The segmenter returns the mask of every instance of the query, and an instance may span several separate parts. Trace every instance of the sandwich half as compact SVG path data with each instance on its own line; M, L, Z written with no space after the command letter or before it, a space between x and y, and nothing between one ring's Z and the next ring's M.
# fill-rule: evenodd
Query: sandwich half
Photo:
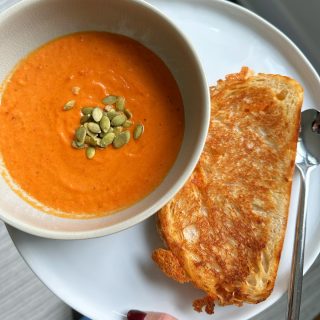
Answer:
M194 309L201 312L203 307L208 314L214 313L214 304L224 305L250 303L258 303L266 299L273 290L278 268L286 228L300 119L301 108L303 100L303 90L298 82L286 76L267 74L254 74L245 66L239 73L227 75L225 80L219 80L216 86L211 88L211 113L210 126L204 150L196 168L186 184L179 192L158 214L158 229L166 247L154 251L152 257L166 275L179 282L191 282L205 292L205 296L193 302Z

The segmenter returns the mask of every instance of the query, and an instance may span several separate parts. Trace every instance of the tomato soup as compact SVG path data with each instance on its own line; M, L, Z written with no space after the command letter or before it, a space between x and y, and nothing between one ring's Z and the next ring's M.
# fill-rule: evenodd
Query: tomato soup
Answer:
M82 32L65 36L50 42L33 52L20 62L4 85L0 108L0 150L6 174L19 190L18 194L35 206L43 208L53 214L71 218L91 218L110 214L135 203L149 194L162 182L175 161L182 142L184 130L184 113L182 100L176 81L162 60L141 44L127 37L103 32ZM85 106L99 106L103 109L102 99L110 94L126 97L126 106L132 113L133 127L128 129L132 133L135 122L141 122L144 127L144 133L138 140L132 139L124 147L117 149L109 146L105 149L97 149L94 157L91 161L85 156L85 152L71 147L76 130L79 126L81 108ZM74 106L68 111L64 110L65 102L75 100Z

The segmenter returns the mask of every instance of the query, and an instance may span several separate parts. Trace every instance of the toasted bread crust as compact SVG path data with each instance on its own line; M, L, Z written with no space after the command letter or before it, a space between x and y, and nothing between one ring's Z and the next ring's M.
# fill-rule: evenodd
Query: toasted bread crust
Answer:
M206 296L206 297L198 299L197 299L193 302L193 306L195 311L201 312L204 307L206 313L209 314L213 314L214 312L214 305L215 307L214 298L213 300L210 296Z
M159 214L159 230L164 241L173 256L177 259L175 265L184 270L186 275L194 284L208 294L208 298L195 301L195 308L199 311L201 305L206 305L208 310L215 300L221 305L233 304L240 305L244 302L257 303L267 298L273 289L278 267L286 227L299 126L303 92L301 86L294 80L284 76L263 74L253 75L248 68L243 68L241 72L227 76L225 80L218 81L217 86L211 88L211 114L210 127L204 151L195 170L189 180L173 200L164 207ZM172 259L155 259L162 270L170 270L170 266L165 264Z
M158 264L161 269L167 276L180 283L190 282L190 278L187 275L184 269L180 266L179 261L176 256L172 253L172 251L160 248L160 249L155 250L152 255L152 259Z

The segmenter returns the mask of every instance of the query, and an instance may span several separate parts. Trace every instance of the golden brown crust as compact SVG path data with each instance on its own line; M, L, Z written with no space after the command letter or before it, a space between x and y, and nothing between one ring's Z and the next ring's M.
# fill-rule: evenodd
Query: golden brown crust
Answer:
M161 269L167 276L180 283L183 283L191 281L190 280L185 271L180 265L178 259L173 254L170 250L160 249L154 250L154 251L152 255L152 259L158 264Z
M160 232L173 257L156 261L167 274L170 268L166 261L175 260L195 285L205 291L211 301L215 300L221 305L233 304L240 305L244 302L257 303L267 298L273 289L278 267L287 222L287 218L303 94L303 90L297 82L285 76L260 74L254 76L248 68L243 68L240 73L227 76L225 80L218 81L217 86L211 89L211 121L205 148L197 166L189 180L176 197L165 206L158 215ZM196 302L197 310L203 299Z
M214 299L208 296L206 296L206 297L198 299L197 299L193 302L193 306L194 310L201 313L204 307L206 313L209 314L213 314L214 312L214 305L215 307Z

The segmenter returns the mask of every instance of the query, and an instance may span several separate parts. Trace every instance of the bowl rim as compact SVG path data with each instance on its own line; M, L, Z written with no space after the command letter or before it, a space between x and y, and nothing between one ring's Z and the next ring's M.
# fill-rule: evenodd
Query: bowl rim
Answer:
M210 118L210 98L209 89L202 64L192 44L182 32L168 17L168 16L149 3L142 0L129 0L135 4L145 8L160 17L174 33L176 33L184 43L196 65L202 82L202 93L204 100L203 120L204 124L198 138L198 144L193 154L184 171L176 181L164 195L158 200L153 202L153 204L139 213L129 218L111 225L95 229L84 231L72 231L50 230L28 224L17 218L3 214L4 210L0 209L0 218L6 223L22 231L37 236L52 239L75 240L95 238L113 234L127 229L134 226L148 218L154 214L175 196L175 195L183 186L193 171L200 157L205 144L207 133L209 128ZM0 13L0 21L4 20L19 11L22 11L33 4L46 0L25 0L14 4Z

